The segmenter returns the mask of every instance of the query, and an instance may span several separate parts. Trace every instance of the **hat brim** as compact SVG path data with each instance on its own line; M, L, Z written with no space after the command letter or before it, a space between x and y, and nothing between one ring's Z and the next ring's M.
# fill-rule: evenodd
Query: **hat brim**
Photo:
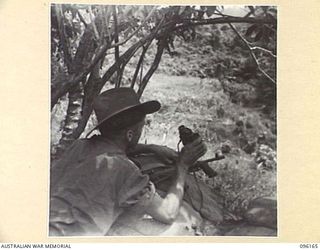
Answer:
M100 125L115 117L120 115L121 114L129 112L137 112L142 114L145 115L157 112L161 107L161 105L158 101L152 100L153 101L148 101L143 103L127 107L116 112L100 121L94 128L90 130L86 137L88 137L92 132L100 127Z

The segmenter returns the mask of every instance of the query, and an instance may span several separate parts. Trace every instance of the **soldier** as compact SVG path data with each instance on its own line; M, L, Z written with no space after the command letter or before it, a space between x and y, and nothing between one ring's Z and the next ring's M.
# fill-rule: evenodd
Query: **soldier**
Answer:
M127 152L134 150L141 152L153 152L164 157L169 157L172 152L161 147L142 145L138 144L147 114L154 113L160 109L160 103L156 101L140 102L134 90L130 88L115 88L104 92L95 99L93 106L99 124L91 132L95 129L99 129L101 135L75 141L65 154L52 169L51 176L50 201L49 234L53 236L80 236L107 235L110 228L123 213L132 210L152 216L154 219L163 223L170 224L174 221L179 211L184 193L184 187L188 168L194 164L206 151L206 147L200 138L185 146L179 154L176 162L177 174L166 196L162 198L156 191L154 186L147 175L143 175L139 169L127 156Z

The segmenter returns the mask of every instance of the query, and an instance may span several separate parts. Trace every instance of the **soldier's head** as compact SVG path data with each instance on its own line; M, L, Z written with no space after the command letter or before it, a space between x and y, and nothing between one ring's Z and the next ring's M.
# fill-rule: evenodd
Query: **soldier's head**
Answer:
M145 124L145 114L141 113L133 112L124 112L117 116L107 122L103 122L98 128L102 136L106 137L110 139L119 140L119 139L123 141L130 147L135 146L138 142L141 136L144 124Z
M142 103L139 100L138 96L132 88L113 88L102 93L93 101L93 107L97 117L98 123L97 125L89 134L95 129L99 129L103 137L104 136L113 139L122 139L129 147L137 144L141 135L146 115L158 111L162 105L157 101L150 101Z

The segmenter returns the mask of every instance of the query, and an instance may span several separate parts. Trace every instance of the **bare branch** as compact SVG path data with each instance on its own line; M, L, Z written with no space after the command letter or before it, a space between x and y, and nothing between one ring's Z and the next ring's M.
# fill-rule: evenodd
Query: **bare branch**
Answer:
M247 41L236 29L230 22L229 25L232 29L243 42L248 49L251 56L259 71L265 76L274 84L276 84L276 82L268 73L263 70L258 62L258 61L254 53L252 48Z
M237 18L237 16L227 15L228 14L223 14L220 10L216 9L216 13L213 14L216 15L221 16L226 18L228 17L229 18Z
M249 8L249 12L244 16L244 18L251 17L249 16L254 15L254 8L251 6L246 6Z
M142 59L140 72L139 83L139 87L142 83L143 73L143 61Z
M120 87L121 73L119 58L119 45L116 45L115 47L115 62L117 69L117 76L115 86L116 88ZM115 6L114 5L113 12L114 30L115 34L114 36L115 44L117 44L119 41L118 27L117 12L117 7Z
M100 36L99 37L99 33L95 24L95 22L93 18L94 15L93 14L92 9L90 4L89 7L89 15L91 22L91 24L93 28L96 40L99 40Z
M74 132L73 136L76 138L83 131L90 116L92 112L93 108L91 104L93 100L94 96L98 95L103 87L106 81L108 81L113 74L117 71L117 67L115 62L107 71L102 78L103 79L95 79L93 83L90 79L91 75L88 81L89 85L88 85L85 90L86 92L91 94L85 99L85 106L83 112L83 116L80 122L78 127ZM148 40L149 39L153 39L155 35L153 32L153 37L148 37L148 39L143 39L129 48L124 54L120 56L119 60L125 65L139 48L145 44Z
M133 45L123 54L119 57L119 60L121 64L126 64L139 48L150 42L150 40L152 41L156 36L162 25L164 21L164 18L162 18L162 19L157 26L152 32L152 33L145 37L141 39ZM102 84L103 84L112 76L115 71L116 67L116 64L113 64L107 71L102 78Z
M134 54L135 52L147 42L147 39L143 39L133 45L123 54L119 57L119 63L122 64L126 63ZM117 71L118 67L116 61L107 71L103 76L102 78L102 82L103 84L108 81L111 76Z
M275 58L276 58L278 57L274 54L273 53L273 52L269 50L262 47L256 46L250 48L253 50L260 50L264 52L265 52L271 56Z
M103 16L105 18L101 18L103 19L103 22L105 29L104 31L110 42L112 41L110 32L109 31L109 24L112 12L112 10L111 6L104 6L106 7L102 8Z
M92 112L92 103L94 99L99 93L100 92L96 87L101 80L99 77L99 68L98 64L96 64L89 77L86 84L85 83L84 93L85 93L83 101L82 117L81 118L76 129L73 131L72 135L72 139L77 139L81 134L84 130L87 124L89 118Z
M277 23L275 19L267 18L269 19L263 18L264 19L259 18L247 17L217 17L219 18L200 19L202 20L192 19L182 19L179 24L178 22L176 25L174 29L174 30L187 27L203 25L221 24L238 23L248 23L269 24L274 24L276 25ZM166 25L171 25L170 23Z
M143 71L143 67L140 66L142 66L144 57L146 52L148 48L154 39L155 37L156 36L152 37L146 45L144 46L143 51L139 59L138 64L135 71L131 84L131 88L135 88L134 87L136 81L137 75L138 77L139 70L141 67L140 74L140 86L141 84ZM155 36L160 29L165 19L165 17L163 17L156 27L153 33Z
M123 45L124 44L128 41L135 35L137 34L142 27L146 24L148 20L152 15L156 8L155 6L150 12L148 15L135 31L131 34L123 41L116 43L110 46L110 48L114 48L114 47Z
M148 71L144 77L137 93L139 97L140 98L145 88L151 77L158 67L159 63L160 63L161 59L165 46L165 42L164 40L160 40L158 46L154 61Z
M150 39L150 40L144 47L143 45L143 49L138 62L137 66L135 70L131 84L130 88L134 88L135 83L141 66L148 48L152 42L153 40L154 39Z
M63 19L63 14L61 6L61 5L56 4L55 7L57 17L59 34L60 36L60 40L63 52L64 58L64 60L68 69L68 73L72 73L72 58L70 53L68 49L68 43L65 32L65 27Z
M81 14L79 10L77 8L77 13L81 22L83 23L86 28L87 28L87 24L88 25Z
M70 78L71 79L66 82L64 82L53 84L57 86L62 86L59 88L52 94L51 99L51 109L53 108L61 96L65 95L68 91L72 87L79 82L88 75L88 74L93 68L104 56L109 47L109 43L101 46L96 55L88 66L84 68L82 72L79 74L72 74Z

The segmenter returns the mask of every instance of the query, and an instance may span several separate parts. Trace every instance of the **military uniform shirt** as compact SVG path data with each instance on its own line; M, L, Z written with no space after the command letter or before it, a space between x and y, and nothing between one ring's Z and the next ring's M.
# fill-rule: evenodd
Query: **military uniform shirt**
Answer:
M67 236L106 235L112 224L116 221L117 217L133 206L137 203L147 206L155 194L155 190L147 175L143 175L135 164L128 159L124 152L117 147L113 142L100 136L94 136L93 138L77 140L73 144L61 159L52 168L51 174L49 234L57 236Z

